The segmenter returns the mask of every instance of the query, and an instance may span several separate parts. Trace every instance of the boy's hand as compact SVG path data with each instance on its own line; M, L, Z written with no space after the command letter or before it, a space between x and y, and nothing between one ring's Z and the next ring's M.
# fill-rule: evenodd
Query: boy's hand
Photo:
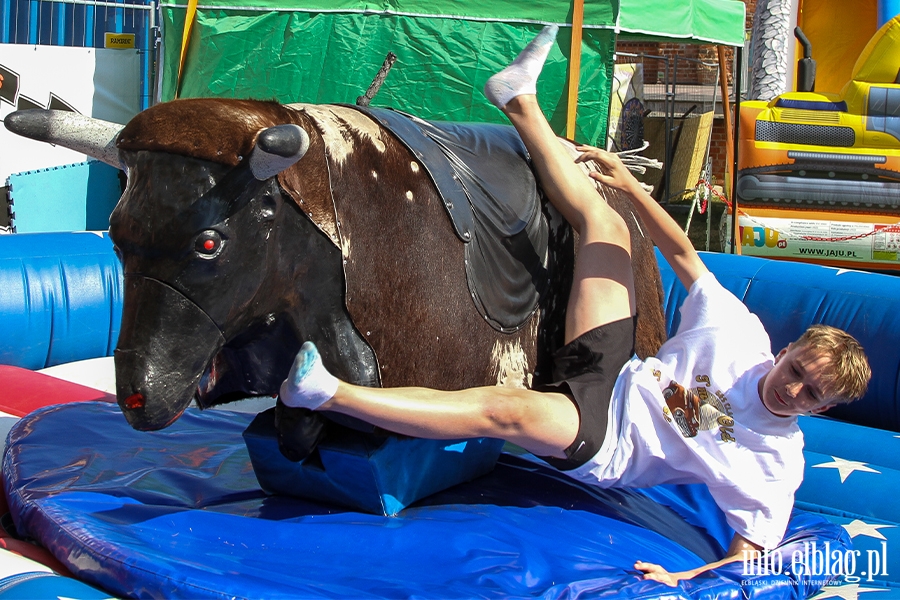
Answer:
M728 554L722 559L691 570L671 573L661 566L656 564L639 561L635 562L635 568L644 573L644 579L654 580L675 587L680 580L691 579L710 570L735 562L746 560L746 552L758 552L763 548L738 534L735 534L729 547Z
M634 185L637 185L637 181L621 160L618 155L587 145L579 145L575 148L582 154L574 160L577 164L593 160L600 168L600 172L593 171L589 173L590 177L607 185L623 192L630 193Z
M624 194L631 202L646 228L647 232L686 289L690 289L694 282L708 271L689 239L682 229L649 193L642 188L640 184L623 163L618 155L587 145L577 145L576 150L582 153L574 160L575 164L593 161L599 166L599 172L589 172L590 177Z
M695 575L689 571L670 573L660 565L641 561L635 562L635 568L644 573L644 579L653 580L666 584L672 587L676 587L679 580L692 578Z

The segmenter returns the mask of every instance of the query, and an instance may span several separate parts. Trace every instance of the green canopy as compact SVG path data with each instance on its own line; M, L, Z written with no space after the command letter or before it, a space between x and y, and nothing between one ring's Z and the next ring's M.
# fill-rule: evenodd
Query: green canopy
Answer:
M733 46L743 46L745 37L745 3L739 0L677 0L673 1L645 0L622 0L617 23L619 38L630 41L644 40L677 43L702 43Z
M281 102L352 103L365 92L389 51L397 55L397 61L372 104L397 108L424 118L457 121L505 122L505 117L484 99L481 90L488 76L505 66L544 25L555 22L561 26L559 41L550 54L537 89L542 106L556 132L565 131L568 68L572 15L571 1L549 0L429 0L218 0L212 5L198 5L177 97L230 97L275 99ZM593 144L605 138L618 18L620 25L641 21L640 12L624 11L634 17L619 14L619 0L589 0L585 3L577 120L575 139ZM650 11L672 29L671 36L681 36L685 28L709 25L710 31L688 39L705 40L707 33L736 30L720 23L740 17L741 44L743 40L743 3L736 0L683 0L665 3L640 0L646 14ZM174 99L187 7L184 0L161 0L163 47L160 68L160 100ZM723 19L699 18L704 9L740 6L740 13L714 10ZM666 3L679 18L663 13L654 5ZM652 36L663 35L655 27Z

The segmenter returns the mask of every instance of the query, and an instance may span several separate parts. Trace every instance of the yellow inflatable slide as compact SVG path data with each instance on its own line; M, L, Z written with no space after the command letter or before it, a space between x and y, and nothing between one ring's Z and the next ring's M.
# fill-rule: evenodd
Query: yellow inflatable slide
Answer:
M738 184L736 189L740 210L740 243L745 254L885 270L900 270L900 16L894 17L878 30L861 53L852 71L852 77L839 93L815 92L789 92L768 102L750 101L741 104Z

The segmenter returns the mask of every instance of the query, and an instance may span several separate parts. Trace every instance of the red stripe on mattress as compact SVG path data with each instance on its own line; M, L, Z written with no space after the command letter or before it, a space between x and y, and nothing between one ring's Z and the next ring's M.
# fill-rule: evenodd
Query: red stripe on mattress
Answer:
M115 396L99 390L73 383L47 375L26 369L7 365L0 365L0 410L14 416L23 416L38 408L50 405L81 401L103 401L116 402Z

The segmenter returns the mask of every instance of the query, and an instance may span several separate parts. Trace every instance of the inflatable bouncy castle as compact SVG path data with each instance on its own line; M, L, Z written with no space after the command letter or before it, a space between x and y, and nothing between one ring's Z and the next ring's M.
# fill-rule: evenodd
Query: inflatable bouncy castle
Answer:
M736 194L741 209L739 239L744 254L886 270L900 270L900 69L900 16L888 21L869 42L857 60L851 78L839 93L813 91L815 69L803 82L803 60L798 71L798 86L807 90L782 94L769 102L749 101L741 105L739 165Z

